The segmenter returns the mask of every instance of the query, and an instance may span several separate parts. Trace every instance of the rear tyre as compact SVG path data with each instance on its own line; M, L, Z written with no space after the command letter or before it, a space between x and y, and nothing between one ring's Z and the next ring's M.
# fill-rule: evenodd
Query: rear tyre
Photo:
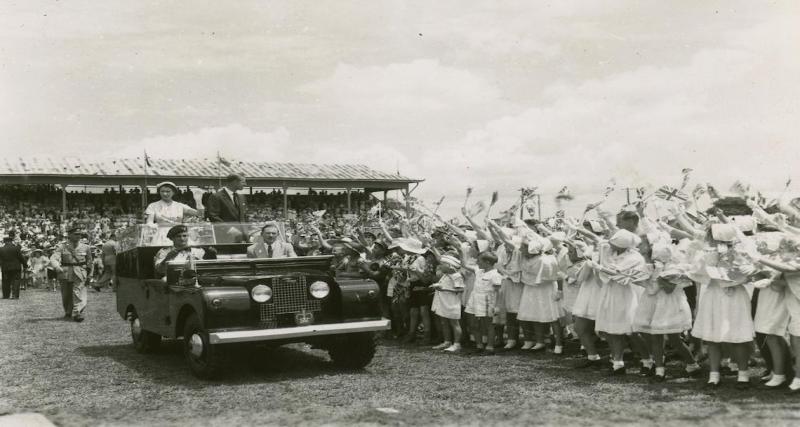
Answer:
M334 342L330 345L328 352L333 364L339 368L348 369L359 369L363 368L371 362L376 352L376 334L372 332L364 332L344 335L336 338Z
M203 329L197 314L191 314L186 320L183 333L183 352L186 360L193 374L199 378L204 379L213 379L218 377L222 370L224 362L221 345L211 345L209 342L208 333Z
M129 316L129 320L132 340L135 350L140 353L149 353L153 352L159 348L161 341L161 335L142 329L141 322L136 312L132 311Z

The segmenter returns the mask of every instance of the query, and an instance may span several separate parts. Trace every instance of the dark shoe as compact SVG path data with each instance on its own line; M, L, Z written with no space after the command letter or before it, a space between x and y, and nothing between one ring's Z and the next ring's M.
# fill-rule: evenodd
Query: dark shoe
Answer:
M721 376L733 376L738 375L738 371L734 371L729 368L730 367L724 366L726 367L721 367L719 372Z
M715 390L719 389L720 385L720 382L712 383L713 382L708 382L702 387L707 390Z
M662 383L666 382L666 376L664 375L656 375L654 374L649 380L650 383Z
M655 366L651 366L650 368L645 367L644 365L640 365L640 369L638 375L642 377L653 377L655 374Z
M496 351L493 349L485 349L478 355L483 356L492 356L496 355Z
M80 316L77 316L73 317L73 320L78 323L84 321L84 317L79 315Z
M70 314L65 314L63 318L66 319L71 319L72 317L72 315Z
M97 292L101 292L102 290L102 288L98 286L93 286L93 289Z
M738 390L742 391L751 389L752 387L751 383L749 381L743 382L745 381L737 381L735 387Z
M627 374L626 369L626 368L622 367L624 368L615 369L613 368L609 370L608 375L609 376L623 376Z
M800 395L800 389L796 389L794 390L790 388L786 391L786 394L791 395Z
M784 389L788 388L788 386L790 382L786 379L785 381L777 385L773 386L769 386L765 384L762 384L760 388L764 390L775 390Z

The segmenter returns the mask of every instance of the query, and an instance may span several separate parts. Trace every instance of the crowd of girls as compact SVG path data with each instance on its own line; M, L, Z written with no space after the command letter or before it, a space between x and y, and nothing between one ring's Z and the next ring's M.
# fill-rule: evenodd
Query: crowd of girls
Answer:
M754 351L760 352L768 369L761 387L800 393L800 358L795 357L800 349L800 227L796 227L800 214L791 204L780 204L781 211L768 213L753 200L740 199L750 215L727 215L716 207L704 213L687 212L687 204L674 204L668 215L648 217L642 205L625 207L615 216L597 208L597 219L564 219L557 229L535 220L513 220L500 224L487 218L480 223L466 208L462 211L470 225L459 226L443 221L430 234L406 220L396 233L384 226L383 235L369 243L367 259L360 264L361 270L380 282L385 298L385 313L393 319L393 331L406 342L416 341L421 328L424 343L438 351L490 355L498 351L548 352L564 354L564 341L569 334L578 338L584 355L577 368L607 368L610 375L630 374L624 355L631 353L639 359L634 371L656 382L666 381L665 348L671 349L682 362L687 377L707 373L706 387L718 387L725 372L736 376L736 388L753 387L748 372Z

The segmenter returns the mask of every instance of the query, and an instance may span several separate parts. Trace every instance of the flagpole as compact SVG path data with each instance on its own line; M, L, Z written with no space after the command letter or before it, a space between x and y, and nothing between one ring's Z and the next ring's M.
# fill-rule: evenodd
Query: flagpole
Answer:
M145 149L144 151L144 184L142 198L142 209L146 208L148 199L148 157Z
M221 157L219 151L217 153L217 165L218 185L218 190L222 188L221 181Z

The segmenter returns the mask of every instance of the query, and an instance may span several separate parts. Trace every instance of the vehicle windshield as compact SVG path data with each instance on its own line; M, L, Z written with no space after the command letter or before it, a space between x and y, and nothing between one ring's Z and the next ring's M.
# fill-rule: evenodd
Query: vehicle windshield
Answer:
M259 238L263 223L221 223L199 222L182 224L188 228L189 246L202 246L236 244L250 244ZM120 232L119 244L122 251L138 247L156 247L171 246L172 242L167 236L168 231L175 225L138 224ZM285 240L284 226L278 222L279 238Z

